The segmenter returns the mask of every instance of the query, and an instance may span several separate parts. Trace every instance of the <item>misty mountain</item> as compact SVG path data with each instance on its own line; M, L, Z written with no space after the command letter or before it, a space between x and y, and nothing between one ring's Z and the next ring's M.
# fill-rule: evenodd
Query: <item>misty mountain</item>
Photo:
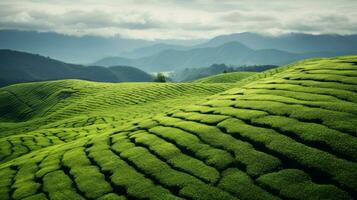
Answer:
M96 66L86 66L70 64L59 61L38 55L10 50L0 50L0 72L1 70L0 79L0 86L4 86L16 83L48 80L71 79L79 79L106 82L147 82L152 81L152 76L136 68L127 66L104 67Z
M60 34L49 32L22 31L12 30L0 30L0 49L9 49L39 54L68 62L81 63L89 63L104 57L113 55L117 55L125 51L130 51L136 48L142 47L153 44L152 42L141 40L126 39L118 37L114 37L108 38L92 36L85 36L79 37Z
M113 66L118 65L119 62L120 64L121 65L131 65L133 62L133 60L129 58L120 57L116 56L112 56L114 57L106 57L95 62L93 65L104 66Z
M159 43L160 44L156 44L141 48L136 49L130 52L126 52L119 55L121 56L129 58L135 58L146 57L159 53L163 51L172 49L173 50L186 50L192 48L191 46L175 45L171 44Z
M93 62L104 57L112 56L116 56L126 52L130 52L136 49L153 45L159 43L165 43L169 45L181 44L184 45L201 43L204 40L165 40L149 41L141 39L129 39L118 36L113 37L83 36L79 37L49 32L25 31L15 30L0 30L0 49L9 49L44 55L60 60L72 63L80 63L84 64Z
M133 51L120 54L121 57L133 58L146 57L156 54L162 51L171 50L186 50L199 48L216 47L232 42L240 42L248 47L256 50L261 49L273 49L297 53L316 53L323 56L329 56L329 51L331 55L341 55L357 53L357 35L317 35L294 33L286 34L278 36L270 36L247 32L241 33L217 36L206 42L196 45L189 46L177 45L172 45L163 43L151 45L133 50Z
M307 57L309 55L292 53L272 49L254 50L238 42L230 42L217 47L198 48L186 50L175 50L171 49L160 52L151 56L136 59L132 59L127 64L135 66L147 71L175 71L187 68L194 68L208 66L217 63L224 63L228 65L233 65L237 66L244 65L279 65L284 64ZM98 65L114 60L114 57L103 59L93 64ZM117 63L110 62L111 65L121 65L122 58L119 58Z
M207 66L216 63L222 63L236 65L264 65L268 64L277 65L285 64L297 60L310 57L332 56L345 55L357 53L357 35L316 35L292 33L279 36L266 36L254 33L242 33L218 36L206 42L197 45L197 41L169 40L148 41L144 40L128 39L117 37L106 38L93 36L86 36L78 37L48 32L44 33L29 31L5 30L0 30L0 48L3 48L28 52L52 57L52 58L74 63L91 63L96 60L95 65L105 66L126 65L135 66L148 71L169 71L187 68Z
M274 49L291 52L299 53L322 52L330 52L349 53L357 53L357 35L332 35L326 34L318 35L295 33L286 34L278 36L268 36L255 33L246 32L244 33L240 33L228 35L222 35L214 38L209 41L199 45L196 47L215 47L226 43L233 42L239 42L253 49Z

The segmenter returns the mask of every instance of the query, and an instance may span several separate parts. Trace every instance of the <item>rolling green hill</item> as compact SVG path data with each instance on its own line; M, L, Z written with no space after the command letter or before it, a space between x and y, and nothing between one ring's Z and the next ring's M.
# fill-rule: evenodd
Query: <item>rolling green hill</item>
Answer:
M109 84L72 80L22 84L0 88L1 137L0 142L0 199L168 199L356 199L357 194L357 56L323 59L311 59L253 75L234 84L224 83L149 84L143 83Z
M0 89L0 128L2 135L11 134L6 132L21 131L25 126L25 131L36 129L40 126L53 127L73 127L70 122L83 120L85 121L89 120L89 125L99 123L94 120L97 119L105 124L106 120L113 121L127 121L150 114L159 113L166 109L186 103L194 102L208 96L228 89L234 86L234 84L216 84L212 85L184 83L124 83L118 84L93 82L77 80L62 80L58 81L27 83L8 86Z
M199 79L194 81L196 83L234 83L242 80L243 79L253 75L257 73L255 72L232 72L228 73L225 73L207 77Z

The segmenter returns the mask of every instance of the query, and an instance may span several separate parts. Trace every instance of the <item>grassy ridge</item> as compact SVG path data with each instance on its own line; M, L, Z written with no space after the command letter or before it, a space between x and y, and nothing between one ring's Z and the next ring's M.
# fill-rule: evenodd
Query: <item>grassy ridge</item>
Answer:
M209 86L201 84L141 83L123 83L119 84L103 83L99 83L75 80L66 80L64 81L57 81L22 84L1 88L0 93L5 94L0 97L1 104L0 109L0 128L1 132L0 139L0 160L10 160L26 153L30 151L60 143L71 141L88 135L94 133L100 132L104 129L116 127L128 121L141 118L163 112L163 110L169 110L180 105L201 101L208 96L225 90L234 86L227 84L214 84Z
M117 95L123 88L114 91L115 85L99 87L94 83L88 83L83 89L93 90L98 87L98 93L92 92L87 95L75 98L76 92L58 102L70 102L67 107L59 106L51 111L38 111L23 116L21 108L16 115L6 116L7 125L15 120L24 120L36 129L28 131L19 125L20 133L11 132L11 124L7 128L9 135L1 139L1 153L7 155L0 166L0 199L189 199L357 199L357 141L356 137L357 123L357 65L357 56L351 56L328 59L312 59L254 75L246 79L236 87L206 98L208 94L224 90L233 86L225 84L217 85L212 84L192 85L190 89L184 89L187 85L156 85L149 93L158 92L152 97L141 100L147 90L143 89L141 95L129 99L121 104L117 101ZM143 102L138 105L127 106L130 111L138 110L139 117L132 113L124 113L128 121L90 120L91 118L78 119L76 113L83 113L83 116L92 115L98 118L108 115L115 117L121 115L120 109L132 101ZM176 102L169 100L157 100L160 88L169 86L181 92L167 99L177 98ZM137 84L127 94L137 94ZM50 113L42 117L37 117L44 112ZM187 104L192 100L192 104L178 107L177 105ZM39 146L31 151L26 148ZM198 88L204 88L204 92L200 93ZM151 108L156 101L158 107ZM20 154L13 153L22 151L26 153ZM181 95L188 93L187 98ZM85 123L93 121L91 125ZM68 126L61 126L67 122Z
M194 81L194 83L234 83L240 81L245 78L246 78L255 74L258 74L255 72L232 72L228 73L220 74L203 78Z

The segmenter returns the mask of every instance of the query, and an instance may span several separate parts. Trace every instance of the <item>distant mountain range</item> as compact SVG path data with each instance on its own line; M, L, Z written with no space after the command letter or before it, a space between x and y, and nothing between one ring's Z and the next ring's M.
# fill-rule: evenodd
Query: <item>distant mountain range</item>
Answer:
M202 40L169 40L151 41L139 39L135 39L123 38L119 36L108 37L90 36L84 36L80 37L60 34L52 32L23 31L17 30L0 30L0 49L9 49L44 55L49 57L67 62L85 64L90 63L107 56L116 56L126 52L130 52L141 47L145 47L159 43L176 44L197 44Z
M120 54L120 56L128 58L138 58L150 56L161 52L167 50L171 49L176 50L187 50L192 48L192 46L188 46L176 45L171 44L159 43L160 44L156 44L141 48L136 49L130 52L125 52Z
M105 82L148 82L152 81L152 76L143 71L133 67L127 66L99 67L101 66L86 66L69 64L45 57L38 55L21 52L10 50L0 50L0 87L16 83L48 80L71 79L78 79Z
M293 53L285 51L273 49L261 49L255 50L238 42L229 42L216 47L202 47L185 50L180 50L172 49L164 50L150 56L132 59L120 57L111 57L102 59L92 64L101 66L124 65L122 64L135 66L146 71L175 71L188 68L206 67L216 63L224 63L228 65L233 65L237 66L246 65L280 65L289 63L294 61L311 57L330 56L345 55L345 52L321 52L299 53Z
M214 47L230 42L239 42L253 49L274 49L296 53L324 52L336 52L353 53L357 53L357 35L340 35L326 34L316 35L299 33L295 33L285 34L278 36L268 36L255 33L245 32L246 33L241 33L226 35L219 36L212 39L211 40L200 45L197 46L202 47Z
M240 33L218 36L206 42L196 45L190 46L174 45L170 45L162 43L136 49L129 53L122 54L119 56L134 58L150 56L165 50L186 50L196 48L217 47L232 42L240 42L248 47L256 50L263 49L273 49L295 53L327 52L352 53L357 53L357 35L331 35L327 34L319 35L315 35L299 33L293 33L276 36L270 36L247 32Z
M168 71L178 71L187 68L193 68L206 67L213 64L222 63L229 65L239 66L244 65L283 65L298 60L313 57L324 57L357 54L357 35L317 35L294 33L277 36L268 36L250 32L218 36L210 40L202 41L198 44L196 40L168 40L152 41L133 39L127 39L119 37L106 38L91 36L86 36L80 37L63 35L55 33L43 33L27 31L9 30L0 30L0 49L10 49L29 52L42 55L72 63L93 63L89 65L108 66L125 65L134 66L149 72Z

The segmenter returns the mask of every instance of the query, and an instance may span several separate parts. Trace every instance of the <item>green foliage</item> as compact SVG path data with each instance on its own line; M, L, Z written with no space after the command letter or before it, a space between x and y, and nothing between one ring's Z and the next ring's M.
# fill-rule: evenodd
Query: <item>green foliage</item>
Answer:
M300 199L309 199L313 200L324 199L351 199L348 195L332 185L325 185L313 183L308 175L302 171L294 169L286 169L280 171L264 175L259 178L257 182L260 182L268 187L278 191L283 196L287 198Z
M233 162L233 157L227 152L223 150L215 148L209 145L203 143L198 137L180 129L175 128L171 127L156 126L156 127L149 129L150 133L153 133L160 136L173 143L177 146L186 151L205 161L209 165L219 169L222 169L227 166Z
M12 198L17 199L21 199L29 196L35 194L38 189L39 187L40 189L41 184L35 181L34 173L38 170L38 166L34 163L28 163L25 165L21 165L14 178L15 181L11 187L15 190L12 196Z
M39 193L25 198L22 200L47 200L47 198L45 194L43 193Z
M293 134L300 138L308 143L324 146L334 152L342 156L351 157L355 161L357 161L357 140L355 137L333 130L329 129L325 126L313 123L304 123L294 119L286 117L279 116L275 116L269 115L253 121L257 123L266 126L270 126L276 128L289 135Z
M212 146L229 152L233 154L236 162L241 163L247 167L247 173L254 176L260 175L272 170L280 165L280 161L276 158L265 153L255 150L252 145L246 142L240 140L236 140L231 136L227 134L222 133L217 127L213 126L206 125L194 122L181 120L173 118L163 117L161 118L156 118L160 123L166 126L171 126L176 127L189 132L194 133L204 142Z
M222 173L222 177L218 185L218 187L219 187L228 191L236 195L241 199L255 199L259 200L260 199L264 200L269 199L279 199L279 198L273 195L254 184L254 180L250 178L247 174L239 170L234 168L231 168L226 170Z
M357 182L354 178L357 174L356 167L357 169L357 163L352 162L337 158L329 153L297 142L285 135L279 134L275 131L270 129L257 127L245 124L245 123L237 119L229 119L217 125L227 129L227 131L233 135L244 137L258 144L263 145L268 149L278 155L283 155L294 162L298 163L308 169L316 169L321 172L325 173L333 179L341 184L346 184L346 186L352 187L357 186Z
M46 174L43 179L43 184L44 190L48 193L50 198L54 200L68 199L83 200L84 198L76 192L75 188L71 187L73 186L73 182L63 171L59 170L60 171L56 171Z
M135 143L139 145L147 146L148 148L158 156L163 159L169 164L173 167L198 177L208 182L214 182L218 179L219 175L218 171L211 167L207 166L201 161L193 158L188 155L181 153L180 149L179 149L172 144L168 143L164 140L161 139L156 136L149 134L145 132L143 132L130 136L135 139Z
M112 189L110 185L104 180L104 175L100 173L97 167L93 166L75 166L77 167L71 169L70 173L75 177L75 182L77 183L79 190L83 191L86 197L91 198L96 198L100 197L105 194L112 191Z
M164 74L162 73L157 73L156 77L154 78L154 82L166 82L166 78Z
M100 200L126 200L125 196L120 196L114 193L111 193L107 194L97 199Z
M198 199L206 199L209 197L212 199L235 199L227 193L218 189L205 184L192 176L179 171L177 171L169 167L167 164L148 152L147 150L141 147L136 147L126 150L120 154L131 162L132 162L141 170L146 174L153 177L159 181L163 186L171 188L176 187L180 188L180 194L190 197L195 197ZM197 192L201 191L205 193Z

